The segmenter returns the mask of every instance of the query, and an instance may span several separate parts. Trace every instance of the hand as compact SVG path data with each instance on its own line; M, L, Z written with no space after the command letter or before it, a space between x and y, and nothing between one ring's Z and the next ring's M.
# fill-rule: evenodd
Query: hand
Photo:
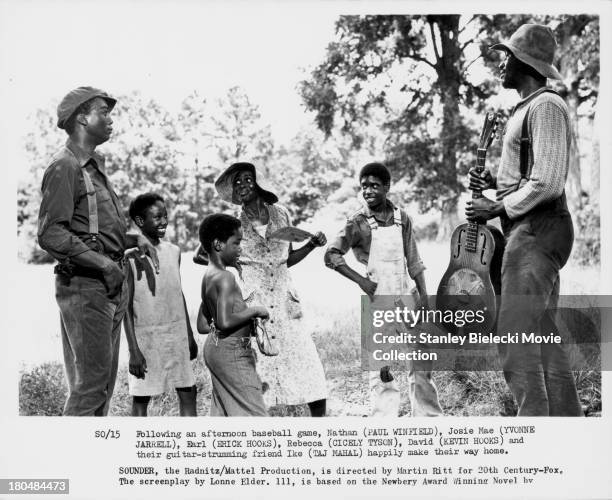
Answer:
M192 334L188 336L189 350L190 356L190 360L193 360L197 358L198 352L198 346L193 336L193 334Z
M308 244L314 248L323 246L328 242L324 233L319 231L314 234L310 239L308 243Z
M489 189L495 188L495 180L491 173L488 169L483 170L480 174L477 172L475 167L473 167L468 171L469 177L469 189L479 191L483 191Z
M372 299L377 287L377 283L376 283L372 281L367 278L362 278L359 283L360 288Z
M269 313L267 309L265 307L261 306L253 306L254 311L254 317L264 319L264 320L269 318Z
M390 382L394 380L394 378L390 371L390 367L389 366L385 366L380 369L380 377L382 382L386 383Z
M117 295L121 290L125 276L119 266L114 261L110 261L110 263L104 268L103 272L103 276L108 296L113 297Z
M159 261L156 250L152 243L144 236L139 234L137 236L136 245L139 251L139 257L144 257L144 255L148 255L151 259L153 263L156 273L159 273Z
M426 311L430 309L429 300L428 296L426 295L420 295L416 303L416 308L419 309L424 308L422 309Z
M135 280L139 282L142 278L144 273L147 282L147 286L154 297L156 293L156 282L155 273L151 264L151 261L141 254L139 248L133 248L126 251L125 254L126 259L130 259L133 261L136 272Z
M138 347L134 352L130 351L129 358L129 373L139 379L144 379L147 371L147 367L146 360Z
M465 213L467 219L471 222L479 222L481 223L498 216L504 211L502 202L495 202L485 197L477 199L474 199L467 202Z
M209 259L207 252L205 251L201 245L199 245L193 257L193 262L200 265L208 265Z

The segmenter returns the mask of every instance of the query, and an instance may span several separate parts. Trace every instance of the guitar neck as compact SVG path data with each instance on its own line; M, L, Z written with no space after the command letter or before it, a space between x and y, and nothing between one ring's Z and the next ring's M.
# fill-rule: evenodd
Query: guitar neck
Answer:
M476 172L480 173L484 170L487 150L486 148L481 148L479 147L477 151L477 164L475 168ZM483 197L481 190L472 189L472 199L478 199Z

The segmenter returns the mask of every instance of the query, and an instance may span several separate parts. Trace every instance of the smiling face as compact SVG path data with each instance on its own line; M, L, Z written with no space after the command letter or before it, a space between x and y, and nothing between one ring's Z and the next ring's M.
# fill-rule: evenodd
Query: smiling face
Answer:
M113 121L110 115L111 111L111 106L103 99L98 97L93 100L89 113L83 113L79 115L78 120L84 127L86 132L95 144L101 144L105 142L109 139L112 132L112 125Z
M233 183L233 198L243 205L258 197L259 193L258 193L254 174L249 170L241 170L234 176Z
M165 236L166 230L168 224L167 211L165 205L162 201L157 201L145 210L144 217L136 217L135 221L141 230L143 234L153 242L156 243Z
M389 184L385 185L381 179L373 175L368 175L360 178L360 184L362 192L362 195L366 203L371 210L378 210L386 203L386 197L390 187Z

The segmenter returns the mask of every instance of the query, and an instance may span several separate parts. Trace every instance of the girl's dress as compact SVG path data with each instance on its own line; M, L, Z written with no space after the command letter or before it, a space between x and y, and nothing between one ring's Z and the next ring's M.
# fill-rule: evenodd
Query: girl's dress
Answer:
M156 247L159 263L159 273L155 275L154 291L150 291L144 271L139 281L134 261L129 259L134 281L133 309L134 313L134 329L138 345L147 363L147 371L144 379L139 379L129 374L129 393L133 396L150 396L157 395L176 388L191 387L196 383L190 359L186 321L181 285L179 264L180 248L170 243L162 241Z

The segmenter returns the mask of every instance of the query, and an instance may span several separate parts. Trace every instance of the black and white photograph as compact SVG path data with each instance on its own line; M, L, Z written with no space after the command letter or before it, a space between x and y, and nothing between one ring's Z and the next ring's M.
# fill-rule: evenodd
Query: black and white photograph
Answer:
M6 159L5 210L17 218L5 256L2 440L8 445L0 457L0 498L25 491L8 490L28 478L69 478L73 498L164 496L227 498L251 491L256 496L312 495L448 497L475 498L608 498L612 492L605 470L612 439L606 410L607 314L610 290L609 246L610 74L611 3L534 2L511 5L387 2L170 1L134 2L18 1L0 0L0 64L5 113L0 134ZM228 456L243 465L312 466L313 474L280 471L272 482L199 484L182 468L221 465ZM95 471L27 470L29 453L76 464L90 446L103 462L100 490L84 489ZM270 429L276 451L251 451L237 439L220 452L210 451L213 428L256 436L255 428ZM373 482L388 466L402 478L401 466L412 467L413 487L392 488ZM202 431L202 461L186 460L184 439L192 430ZM355 468L358 488L336 466L375 466L374 473ZM152 437L168 440L168 452L146 450ZM397 428L412 428L419 439L400 441ZM147 474L159 475L169 482L146 483ZM602 476L581 490L580 478ZM28 442L28 454L18 446L18 433ZM282 438L308 436L286 447ZM586 474L584 460L598 464Z

